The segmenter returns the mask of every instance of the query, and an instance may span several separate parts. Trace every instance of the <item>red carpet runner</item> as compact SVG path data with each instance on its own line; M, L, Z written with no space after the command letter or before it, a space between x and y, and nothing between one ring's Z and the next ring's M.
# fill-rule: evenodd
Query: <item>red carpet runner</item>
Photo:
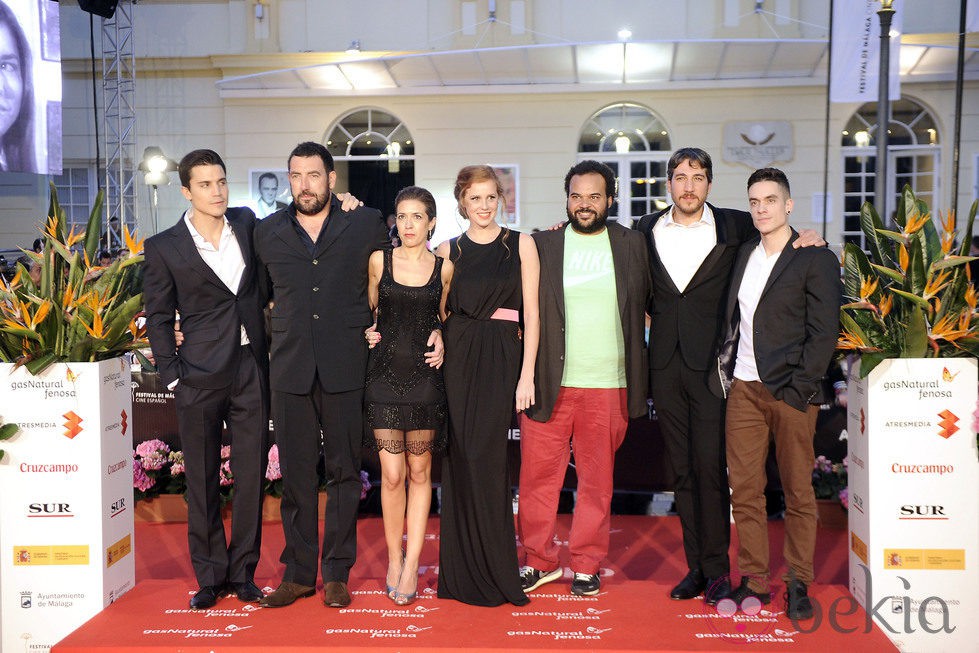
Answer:
M602 591L597 597L573 597L566 578L540 588L526 607L477 608L434 597L438 519L430 520L418 600L413 606L397 607L382 592L386 560L381 521L376 517L361 518L359 525L359 557L350 585L355 601L345 610L324 608L320 595L276 611L243 604L233 597L222 599L213 610L191 612L186 603L196 589L186 552L186 524L137 524L137 587L53 648L56 653L110 653L126 651L241 652L381 650L388 651L536 651L566 649L581 651L822 651L846 649L851 652L896 650L851 602L847 590L846 531L820 530L817 545L817 578L811 593L817 605L817 618L795 625L784 616L781 594L757 616L726 617L699 601L669 601L668 590L685 572L678 520L674 517L613 517L609 568L602 570ZM277 561L283 540L279 523L266 523L262 559L256 578L260 585L277 585L280 567ZM781 542L782 523L771 523L773 542ZM782 564L780 544L771 551L774 568ZM570 519L562 515L558 535L566 535Z

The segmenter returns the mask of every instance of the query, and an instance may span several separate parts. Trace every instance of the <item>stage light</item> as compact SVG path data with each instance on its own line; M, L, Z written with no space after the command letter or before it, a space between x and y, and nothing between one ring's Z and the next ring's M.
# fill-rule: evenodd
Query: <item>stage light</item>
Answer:
M78 0L79 7L86 12L95 14L105 18L112 18L118 5L118 0Z

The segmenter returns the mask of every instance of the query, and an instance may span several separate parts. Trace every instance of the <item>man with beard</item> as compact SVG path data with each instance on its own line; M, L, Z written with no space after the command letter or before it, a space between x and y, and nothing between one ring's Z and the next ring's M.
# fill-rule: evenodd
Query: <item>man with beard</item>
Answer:
M272 302L271 319L270 379L273 417L283 479L282 520L286 544L280 560L286 567L280 586L260 602L264 607L281 607L315 593L318 561L324 581L324 603L331 607L345 607L351 600L346 584L356 556L356 521L361 492L360 457L363 430L362 403L368 349L362 332L374 322L367 298L368 260L373 250L391 247L381 212L361 207L346 212L331 191L337 181L332 157L323 145L307 141L294 148L287 162L293 203L258 223L255 229L255 248L261 278L267 285ZM327 498L322 556L317 541L317 466L322 457L325 464Z
M526 554L526 565L520 571L525 593L563 576L554 535L558 501L573 446L578 482L577 500L569 538L573 595L594 595L600 591L599 568L608 551L614 456L625 435L629 418L647 414L647 367L645 313L651 285L646 244L641 234L606 220L615 194L615 174L606 164L589 160L574 165L565 177L568 223L561 229L533 234L540 255L540 300L541 334L535 374L535 403L521 415L520 535Z
M642 217L635 228L648 240L653 288L649 351L652 395L673 473L675 505L681 522L684 550L689 572L670 592L671 599L688 600L704 594L705 601L713 606L730 592L728 547L730 543L730 505L724 446L724 401L710 392L706 374L716 366L715 349L733 263L740 244L758 235L748 212L716 207L706 202L714 176L710 154L700 148L682 148L673 153L667 165L667 187L674 204L661 212ZM825 244L813 230L805 230L793 246Z

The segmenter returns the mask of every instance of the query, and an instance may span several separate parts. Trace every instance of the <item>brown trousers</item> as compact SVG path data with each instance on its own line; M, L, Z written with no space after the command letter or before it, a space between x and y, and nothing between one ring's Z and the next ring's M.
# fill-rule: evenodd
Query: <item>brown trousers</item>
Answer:
M742 576L749 577L749 587L756 592L769 592L769 548L766 506L764 491L766 484L765 463L771 441L775 443L777 461L786 502L784 554L788 569L782 580L798 580L809 585L814 577L813 562L817 523L817 511L812 479L814 460L813 440L818 409L815 405L802 412L774 398L761 382L735 380L728 398L726 420L726 446L732 509L739 541L738 563Z

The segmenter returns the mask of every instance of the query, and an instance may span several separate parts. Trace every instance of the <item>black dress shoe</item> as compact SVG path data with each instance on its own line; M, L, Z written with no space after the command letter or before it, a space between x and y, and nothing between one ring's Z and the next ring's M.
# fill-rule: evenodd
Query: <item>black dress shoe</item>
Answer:
M748 588L748 577L742 577L739 587L733 590L728 597L735 602L739 610L743 611L743 602L749 598L755 598L763 605L771 603L771 594L767 592L757 592Z
M716 578L707 578L705 582L706 586L704 590L704 599L706 604L712 606L716 606L718 602L730 596L732 589L728 575Z
M692 599L700 595L706 587L706 580L699 568L698 570L690 570L680 583L673 588L670 593L670 598L674 600L685 600Z
M804 620L812 618L813 614L813 606L811 601L807 594L807 588L806 584L796 580L788 582L786 594L784 596L786 604L786 615L793 620Z
M238 599L244 602L252 603L257 602L264 597L264 593L256 586L254 582L249 580L241 583L229 583L230 591L234 592Z
M224 594L224 588L223 586L207 586L201 587L197 593L192 598L189 603L191 609L198 610L208 609L214 606L219 598Z

